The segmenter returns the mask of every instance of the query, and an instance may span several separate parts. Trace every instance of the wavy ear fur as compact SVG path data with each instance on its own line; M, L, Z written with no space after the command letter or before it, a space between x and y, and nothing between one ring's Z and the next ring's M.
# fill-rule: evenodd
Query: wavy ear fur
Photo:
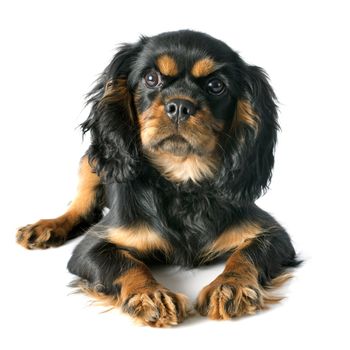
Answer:
M140 162L139 151L139 137L133 102L132 93L128 85L128 76L132 68L133 63L141 49L142 40L136 44L124 44L101 75L92 91L87 95L88 99L87 103L92 105L90 113L86 121L81 124L83 133L90 131L91 135L91 144L87 152L90 164L99 176L106 182L112 181L123 182L135 177L138 171Z
M243 77L243 92L241 96L237 101L235 113L231 127L228 149L224 163L227 173L233 183L233 189L236 199L251 201L257 199L268 186L271 178L274 161L274 151L278 130L276 97L273 90L268 81L267 74L259 67L246 65Z

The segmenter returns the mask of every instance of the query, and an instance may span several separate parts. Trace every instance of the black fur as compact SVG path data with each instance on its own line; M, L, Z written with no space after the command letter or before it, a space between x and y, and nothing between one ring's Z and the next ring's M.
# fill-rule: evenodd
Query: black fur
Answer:
M68 262L68 268L70 272L89 282L90 287L99 292L111 295L118 295L120 291L120 287L118 284L114 284L115 279L129 269L137 265L134 261L129 259L124 256L119 248L113 244L106 241L95 236L89 235L84 239L79 246L79 250L75 250L74 257Z
M246 222L257 222L267 229L243 252L258 268L261 285L266 285L286 268L297 265L296 255L287 233L271 216L256 206L254 202L268 186L274 162L274 150L278 128L276 98L265 73L261 68L248 65L224 43L205 34L191 31L180 31L142 39L136 44L122 46L89 95L88 102L92 105L89 117L82 125L83 132L91 132L91 144L88 153L91 164L103 180L110 209L108 213L77 247L68 266L70 271L95 285L103 284L107 293L116 293L111 283L119 275L136 263L126 260L118 252L120 248L92 237L104 227L132 226L144 221L169 242L174 249L170 257L154 251L155 256L167 263L191 267L201 263L200 254L204 247L214 240L227 228ZM225 121L225 131L220 134L220 167L215 178L198 182L173 183L162 176L143 155L136 113L147 109L155 98L155 94L139 84L145 71L153 65L154 58L161 53L171 53L190 65L204 53L225 65L220 74L228 89L224 96L210 96L203 90L200 79L196 84L183 77L179 81L165 80L164 94L169 96L180 92L188 95L210 108L215 118ZM248 125L241 125L237 135L230 132L238 99L247 99L259 118L258 133ZM138 89L139 99L136 106L132 99L125 105L125 100L109 101L104 97L107 84L118 79L126 79L128 93L132 97ZM148 258L130 250L131 254L137 259L144 260Z
M224 158L225 162L222 168L222 177L219 185L224 187L225 192L230 184L230 191L234 198L243 201L251 202L258 198L263 191L267 189L271 178L274 161L274 150L276 142L278 129L277 114L276 97L272 88L269 84L266 73L259 67L245 65L241 73L244 77L242 90L240 95L249 100L260 119L260 129L258 135L250 128L246 128L242 131L244 139L244 143L239 142L236 138L229 137L226 141L225 148L227 150Z
M118 79L126 79L130 73L132 64L141 47L141 43L134 45L124 44L120 50L109 65L102 74L96 85L88 95L88 103L92 105L90 114L86 121L81 126L83 133L90 131L91 135L91 145L88 151L89 160L95 164L94 166L97 173L102 176L108 181L113 181L122 182L134 177L137 171L137 167L139 162L139 144L138 135L136 127L136 121L130 123L130 117L128 108L133 108L124 100L119 103L102 103L105 87L108 82Z

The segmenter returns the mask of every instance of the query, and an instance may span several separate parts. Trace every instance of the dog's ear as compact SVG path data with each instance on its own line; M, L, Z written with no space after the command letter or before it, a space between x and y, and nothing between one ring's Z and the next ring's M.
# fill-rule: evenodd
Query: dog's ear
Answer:
M231 179L235 193L240 200L247 200L249 201L257 199L268 186L271 178L274 161L274 151L278 129L276 97L272 88L269 83L266 73L259 67L245 65L243 72L242 92L236 103L235 113L230 128L229 151L226 155L226 162L225 166L229 169Z
M128 77L134 62L142 48L145 37L138 44L124 44L119 50L110 63L101 75L92 91L87 95L88 99L87 103L91 105L91 111L86 121L81 124L83 133L90 131L91 135L91 144L87 152L90 164L96 173L106 182L112 181L122 182L134 178L138 172L140 159L139 154L139 133L134 108L132 92L128 82Z

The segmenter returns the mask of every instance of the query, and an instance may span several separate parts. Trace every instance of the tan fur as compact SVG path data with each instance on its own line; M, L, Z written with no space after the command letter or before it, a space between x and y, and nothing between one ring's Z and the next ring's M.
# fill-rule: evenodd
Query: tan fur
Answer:
M97 186L100 184L100 178L93 172L86 156L81 159L79 178L79 182L77 194L74 200L73 200L66 213L56 218L40 220L34 224L20 228L17 233L17 242L27 249L40 248L46 248L50 247L49 238L56 238L56 243L50 245L58 245L64 243L68 234L81 219L81 217L88 213L92 206L95 199L96 191Z
M191 70L191 73L195 78L204 77L212 73L215 69L215 64L214 60L208 57L207 58L203 58L195 62Z
M176 128L169 118L165 114L163 104L158 98L149 109L139 115L139 120L141 132L141 140L145 154L156 168L168 179L175 182L185 182L190 180L197 182L205 178L212 178L215 174L219 163L219 159L217 155L217 136L216 131L223 129L223 123L216 120L207 109L202 110L197 112L195 116ZM175 155L170 152L159 149L151 148L153 144L171 135L178 135L182 136L193 146L201 150L201 155L191 153L183 156ZM174 147L179 147L181 146L174 143Z
M251 223L247 223L234 227L232 227L226 230L213 242L208 246L207 246L202 254L202 261L209 261L221 254L225 253L236 248L241 249L252 241L258 234L262 232L262 229L259 225Z
M164 106L158 97L152 104L149 109L145 111L138 116L140 127L140 134L142 145L147 146L152 143L153 140L156 136L159 131L160 127L170 125L170 121L168 117L165 116L164 110Z
M104 93L102 98L100 102L98 103L103 104L122 101L125 99L125 98L129 93L127 86L127 80L125 79L117 79L113 80L109 80L105 85Z
M91 301L91 305L100 306L108 309L105 311L109 311L116 307L120 306L121 300L115 295L107 295L97 290L99 286L95 286L95 289L91 288L90 284L84 280L78 279L71 283L71 287L75 289L73 293L74 294L82 293L86 295L92 299Z
M107 239L111 242L119 246L127 247L131 247L136 249L141 252L147 252L156 250L160 250L167 253L171 252L171 248L168 242L157 233L151 229L147 225L142 224L132 227L123 227L113 228L108 230Z
M132 310L131 314L135 319L137 323L159 328L173 326L182 322L189 314L189 306L187 297L185 295L177 293L173 293L164 288L152 291L145 290L145 293L134 294L128 301L127 307Z
M147 268L139 267L130 270L114 282L122 286L121 291L120 298L123 303L123 311L127 312L139 323L156 327L166 327L175 325L181 322L188 316L190 309L188 300L184 295L177 293L173 293L156 282Z
M124 274L117 278L114 282L114 284L122 286L120 293L120 299L125 301L131 294L141 292L145 292L147 288L152 288L155 286L159 286L157 282L153 277L149 269L144 265L140 263L140 266L127 270Z
M121 306L123 302L125 302L129 296L138 291L146 292L147 288L158 285L148 269L145 265L139 265L141 266L127 270L127 272L120 277L117 278L114 282L115 285L121 285L121 291L119 295L107 295L99 291L99 285L95 285L93 289L88 282L79 279L73 283L77 293L84 293L93 299L94 303L99 306L108 307L112 308ZM120 250L120 253L124 255L125 257L137 261L128 252Z
M229 258L223 273L207 286L202 289L197 299L197 309L202 315L207 316L212 319L228 319L245 315L251 315L262 309L266 309L268 305L280 301L282 298L273 294L270 289L280 285L291 277L285 274L273 280L270 287L264 288L258 283L258 272L254 265L242 254L238 251Z
M238 129L241 124L244 124L250 127L257 133L259 128L259 118L255 111L253 109L249 101L240 99L237 102L237 104L235 114L233 121L232 128L233 130Z
M166 76L170 76L172 77L177 75L178 73L178 68L175 59L170 56L166 54L159 56L156 62L158 68L160 72L161 73Z
M103 97L102 98L99 103L99 107L102 107L108 104L118 103L121 106L123 106L129 117L130 122L134 124L134 114L132 108L132 100L133 98L128 88L127 83L127 79L123 78L119 78L121 79L110 80L106 83Z
M291 279L293 278L293 274L289 272L287 272L280 275L273 279L272 280L270 285L265 288L269 289L279 288Z
M138 116L141 130L141 139L143 146L147 148L153 142L158 139L162 139L171 135L178 134L182 136L195 146L202 148L202 153L207 154L211 152L215 149L217 142L217 135L213 132L221 130L224 126L223 122L216 120L212 115L209 110L205 109L196 112L195 116L188 119L189 120L176 126L174 124L166 114L164 109L164 105L160 99L156 99L149 108Z
M146 155L154 166L161 172L164 177L173 182L185 182L191 180L197 182L205 178L207 179L211 178L215 175L217 167L217 158L213 157L203 157L195 155L191 155L183 157L175 156L171 154L162 152L145 153Z
M100 184L100 177L93 172L88 160L87 156L84 156L81 161L80 169L78 190L77 194L75 198L72 202L66 214L76 217L80 215L86 214L90 209L95 198L97 186Z
M108 312L115 308L122 307L122 311L127 313L138 323L155 327L169 327L181 323L186 317L190 315L191 311L187 297L179 293L173 293L159 284L152 276L148 268L144 265L139 265L141 266L130 269L120 277L113 282L121 287L119 296L107 295L98 291L98 286L94 289L83 281L78 281L75 285L78 292L83 292L93 299L95 305L106 307Z

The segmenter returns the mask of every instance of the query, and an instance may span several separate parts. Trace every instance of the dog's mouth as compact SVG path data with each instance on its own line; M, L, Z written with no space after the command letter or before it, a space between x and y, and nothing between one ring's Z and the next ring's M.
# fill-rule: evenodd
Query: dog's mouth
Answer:
M188 155L192 153L196 153L195 150L188 140L187 140L182 136L177 134L173 134L171 135L166 137L158 142L154 147L157 150L173 154L177 156L184 156Z

